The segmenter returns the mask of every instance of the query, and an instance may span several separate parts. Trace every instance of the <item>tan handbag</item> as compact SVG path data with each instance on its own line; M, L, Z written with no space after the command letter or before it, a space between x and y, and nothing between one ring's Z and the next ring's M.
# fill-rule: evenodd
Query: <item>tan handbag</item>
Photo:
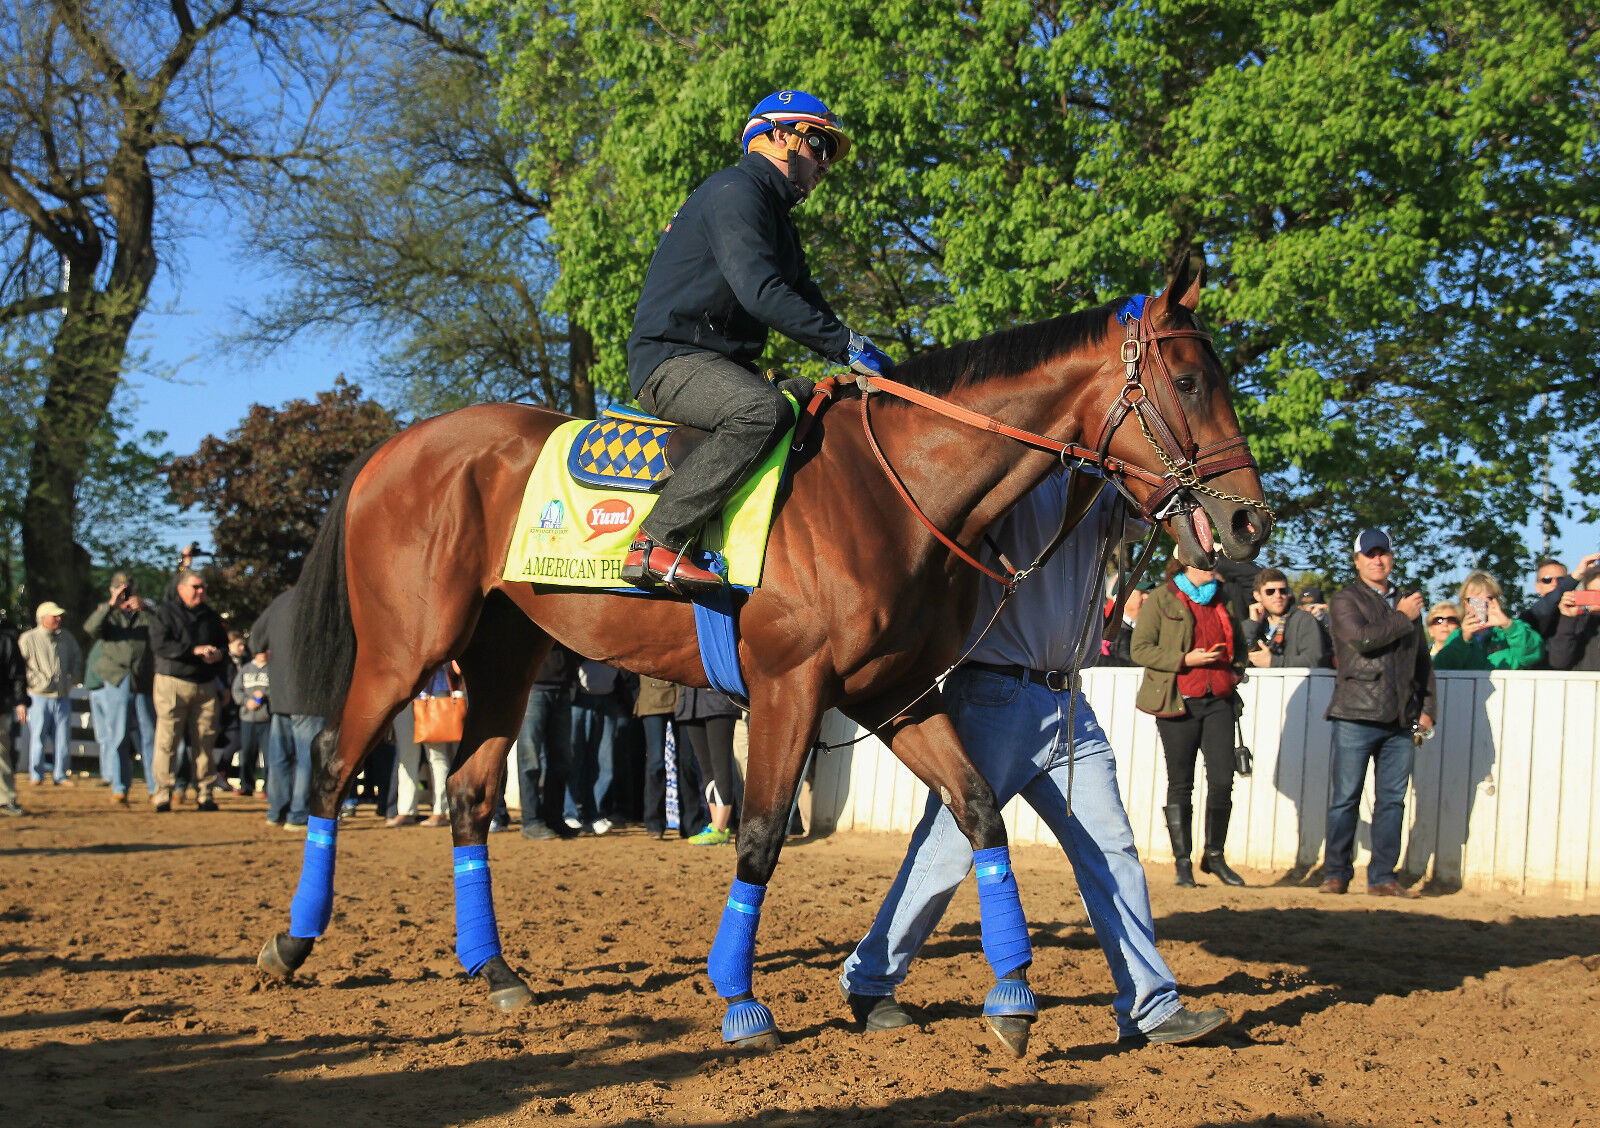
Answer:
M412 704L414 719L414 739L418 744L459 742L463 736L466 707L466 698L458 696L434 696L415 699Z

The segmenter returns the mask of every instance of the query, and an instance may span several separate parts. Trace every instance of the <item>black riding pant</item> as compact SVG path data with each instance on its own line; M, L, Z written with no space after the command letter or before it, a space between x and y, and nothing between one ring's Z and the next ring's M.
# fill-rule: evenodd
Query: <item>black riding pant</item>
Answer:
M706 789L707 803L717 806L733 806L737 788L737 771L733 745L734 717L718 717L703 720L677 721L678 730L687 740L695 754Z
M1234 770L1234 711L1231 697L1206 696L1199 698L1184 698L1187 716L1155 719L1165 755L1168 783L1167 804L1192 809L1197 749L1203 753L1208 784L1205 809L1212 811L1231 811L1231 792Z
M696 353L667 360L660 364L639 390L639 400L644 409L667 420L712 432L684 461L664 486L653 509L640 530L658 544L678 551L695 539L705 522L718 513L740 484L772 450L794 418L788 402L772 383L718 353Z

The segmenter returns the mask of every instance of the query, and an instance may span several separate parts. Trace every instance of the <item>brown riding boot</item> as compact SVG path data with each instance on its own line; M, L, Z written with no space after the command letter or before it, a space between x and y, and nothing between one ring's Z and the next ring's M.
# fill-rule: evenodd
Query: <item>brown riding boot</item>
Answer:
M655 543L649 537L639 536L631 544L621 572L622 580L647 591L662 586L684 594L719 592L725 584L722 577L693 563L686 552L681 555L675 550Z

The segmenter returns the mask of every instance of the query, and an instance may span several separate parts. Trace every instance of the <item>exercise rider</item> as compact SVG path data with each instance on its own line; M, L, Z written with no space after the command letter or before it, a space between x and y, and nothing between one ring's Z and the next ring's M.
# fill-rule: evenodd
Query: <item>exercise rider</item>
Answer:
M893 363L868 340L841 323L812 280L790 211L807 196L850 145L837 117L817 98L788 89L765 97L754 107L742 133L743 159L703 181L678 211L658 244L644 283L628 345L629 383L643 408L662 418L712 432L669 477L624 561L623 579L646 590L664 584L683 592L714 590L723 584L720 576L693 563L686 553L708 519L717 514L747 474L767 456L793 419L787 400L755 367L772 328L828 359L870 376L884 373Z

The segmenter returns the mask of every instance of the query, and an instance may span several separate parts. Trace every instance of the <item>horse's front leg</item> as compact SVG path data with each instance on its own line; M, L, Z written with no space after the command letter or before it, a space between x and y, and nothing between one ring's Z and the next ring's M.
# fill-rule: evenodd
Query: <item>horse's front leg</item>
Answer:
M781 683L768 681L752 692L748 772L738 838L737 871L708 960L708 973L719 996L728 1004L722 1023L723 1041L737 1046L770 1049L780 1045L778 1031L770 1010L755 998L753 987L755 940L767 886L776 867L787 832L790 814L806 759L821 725L815 685L797 686L791 678Z
M1032 951L1001 813L1002 801L973 764L940 702L930 698L915 714L893 717L868 706L851 707L850 716L867 726L891 733L892 751L933 793L898 878L868 937L846 965L845 986L865 1013L872 996L889 997L915 954L937 923L969 869L977 871L983 950L997 978L984 1003L984 1019L1008 1051L1020 1058L1026 1051L1038 1005L1026 979ZM911 1021L892 1004L883 1014L863 1018L875 1030Z

